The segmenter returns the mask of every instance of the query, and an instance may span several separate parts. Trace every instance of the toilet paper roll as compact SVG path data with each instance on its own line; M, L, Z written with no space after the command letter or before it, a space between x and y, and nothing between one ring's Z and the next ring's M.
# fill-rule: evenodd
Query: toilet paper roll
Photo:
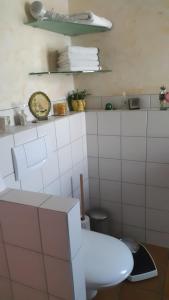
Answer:
M90 220L88 216L86 214L83 220L81 220L81 227L84 229L90 230Z

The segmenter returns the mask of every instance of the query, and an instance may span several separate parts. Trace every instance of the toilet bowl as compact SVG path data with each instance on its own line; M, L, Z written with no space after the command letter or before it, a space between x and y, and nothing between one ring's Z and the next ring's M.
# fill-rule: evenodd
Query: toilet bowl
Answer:
M113 286L118 284L127 278L131 272L133 268L134 263L132 254L128 247L121 241L116 238L106 235L83 229L82 230L82 247L84 263L85 278L86 282L87 299L92 299L97 294L97 290L101 288L106 287Z

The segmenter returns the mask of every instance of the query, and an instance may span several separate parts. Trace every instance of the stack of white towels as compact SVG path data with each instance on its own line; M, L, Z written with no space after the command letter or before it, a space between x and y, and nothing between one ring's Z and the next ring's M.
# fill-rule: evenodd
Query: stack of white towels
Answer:
M73 46L69 46L62 51L58 53L57 58L57 70L60 71L88 71L98 71L102 69L100 65L99 58L99 49L94 47L87 47Z

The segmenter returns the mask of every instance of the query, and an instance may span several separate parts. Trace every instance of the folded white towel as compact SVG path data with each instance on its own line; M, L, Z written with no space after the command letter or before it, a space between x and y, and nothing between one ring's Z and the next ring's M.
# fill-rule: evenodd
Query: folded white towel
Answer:
M50 13L51 12L47 12L45 16L46 18L51 19L57 21L63 22L67 22L74 23L91 25L95 26L99 26L104 27L110 29L112 28L112 22L107 19L96 15L92 12L87 12L71 15L63 15L56 13L52 12L51 16Z
M81 71L85 71L85 72L89 71L90 72L94 71L98 71L102 69L100 66L92 67L88 67L84 66L86 67L78 66L80 67L72 67L68 69L64 67L62 67L58 68L58 71L64 71L62 72L72 71L76 72Z
M59 62L70 61L93 61L91 62L95 61L98 61L99 59L98 54L82 54L66 53L67 52L59 54L58 59Z
M83 54L85 55L90 54L98 54L99 50L98 48L94 47L87 47L73 46L69 46L67 47L61 51L64 55L64 53L75 54L80 54L78 55Z
M58 62L59 67L67 68L68 69L72 67L78 67L80 66L82 68L89 68L98 67L100 65L99 61L94 62L84 61L86 62L81 61L73 62L69 61L71 62L61 63Z
M106 18L100 17L94 14L94 13L90 11L88 12L79 13L71 15L65 19L68 21L71 21L75 23L84 24L99 26L109 28L107 29L111 29L112 28L112 24L111 21L107 20Z
M92 18L92 15L90 11L89 12L87 11L88 12L83 12L69 15L70 18L73 18L79 20L88 20Z

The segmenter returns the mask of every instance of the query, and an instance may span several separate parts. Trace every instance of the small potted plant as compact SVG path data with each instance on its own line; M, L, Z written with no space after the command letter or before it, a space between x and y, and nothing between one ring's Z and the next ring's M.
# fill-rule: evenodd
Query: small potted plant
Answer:
M68 93L67 99L70 111L84 111L86 106L86 103L85 98L88 94L89 95L85 89L80 91L77 89L78 90L74 90Z

